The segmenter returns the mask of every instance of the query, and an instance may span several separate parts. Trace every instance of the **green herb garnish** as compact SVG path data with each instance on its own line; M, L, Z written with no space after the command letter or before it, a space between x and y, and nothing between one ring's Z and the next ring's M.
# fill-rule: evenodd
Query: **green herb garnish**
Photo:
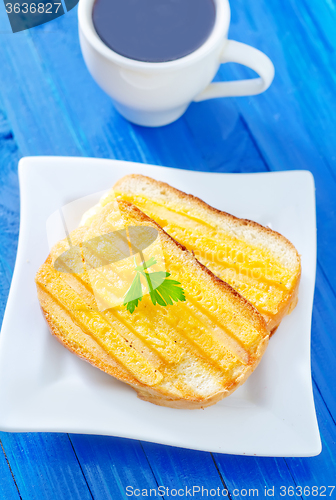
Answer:
M157 304L164 306L173 305L173 302L186 301L183 289L178 281L168 279L171 273L160 271L151 273L146 270L156 264L156 260L152 257L146 262L144 262L140 265L135 267L136 275L130 287L125 296L123 305L126 306L127 310L132 314L142 299L143 296L141 282L141 275L145 278L146 282L152 302L155 306Z

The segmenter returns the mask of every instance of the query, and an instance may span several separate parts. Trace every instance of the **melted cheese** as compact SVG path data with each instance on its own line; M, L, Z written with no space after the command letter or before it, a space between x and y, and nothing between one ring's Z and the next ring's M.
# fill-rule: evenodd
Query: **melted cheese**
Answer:
M194 252L197 259L212 271L216 275L228 283L246 298L261 312L271 317L277 314L281 303L286 299L288 292L292 288L294 276L275 259L271 252L257 246L251 245L222 231L187 213L183 213L178 207L172 207L172 203L168 208L143 196L122 194L122 198L132 203L154 220L169 234L175 239Z

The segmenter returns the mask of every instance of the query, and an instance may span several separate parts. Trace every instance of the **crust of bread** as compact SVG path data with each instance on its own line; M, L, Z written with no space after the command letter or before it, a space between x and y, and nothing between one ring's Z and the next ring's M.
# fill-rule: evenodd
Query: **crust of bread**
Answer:
M149 386L139 381L114 359L109 355L86 333L68 317L67 321L71 326L71 331L76 335L70 339L55 323L53 316L61 306L55 301L41 285L37 282L37 292L43 313L52 334L69 350L96 367L114 377L126 383L135 389L139 398L157 405L174 408L189 409L205 408L216 403L236 390L248 377L259 363L268 343L269 335L266 328L265 320L255 308L229 285L218 278L195 258L184 246L177 242L170 236L155 222L129 202L118 200L125 223L130 225L135 223L154 226L159 232L161 240L167 251L174 255L178 254L178 259L193 267L193 272L202 280L200 285L211 286L215 295L219 297L224 295L229 298L260 334L260 339L256 351L239 375L229 384L209 396L205 397L188 394L175 395L165 385ZM51 265L50 255L40 270L46 265ZM54 313L50 313L50 306L53 301ZM85 346L84 350L81 345Z
M283 318L295 308L298 300L298 293L301 275L301 259L294 245L285 237L281 234L256 222L246 219L241 219L223 211L217 209L209 205L199 198L179 190L162 181L158 181L149 177L138 174L130 174L117 181L113 188L117 196L120 194L121 199L123 191L132 192L135 185L135 193L141 195L146 194L145 190L136 188L145 186L155 190L155 196L163 201L174 197L179 200L185 202L193 208L199 208L205 216L215 217L219 224L231 222L235 227L240 228L246 233L246 230L251 229L260 236L265 237L268 243L262 246L269 250L271 245L277 245L286 252L289 258L290 262L287 267L292 270L295 277L292 289L284 301L279 304L278 313L272 317L262 313L266 322L268 331L272 334L276 331Z

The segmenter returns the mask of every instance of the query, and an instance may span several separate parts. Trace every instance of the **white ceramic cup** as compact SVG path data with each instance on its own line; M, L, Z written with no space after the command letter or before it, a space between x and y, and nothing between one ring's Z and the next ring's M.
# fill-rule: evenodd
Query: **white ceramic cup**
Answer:
M100 87L111 97L117 110L128 120L136 124L155 127L171 123L182 115L192 101L199 101L217 97L255 95L263 92L268 88L274 78L274 67L270 59L263 53L248 45L227 39L230 17L230 9L228 0L215 0L216 10L216 18L214 27L209 37L202 46L187 56L172 61L156 63L143 62L127 58L111 50L99 37L95 30L92 19L92 13L94 0L80 0L78 12L80 44L85 62L91 74ZM220 65L227 62L236 62L251 68L259 74L259 78L228 82L211 83Z

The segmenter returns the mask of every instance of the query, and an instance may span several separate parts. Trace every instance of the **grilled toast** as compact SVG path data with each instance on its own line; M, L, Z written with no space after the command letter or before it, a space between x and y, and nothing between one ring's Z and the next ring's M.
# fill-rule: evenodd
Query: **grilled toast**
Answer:
M165 183L140 175L128 175L119 180L113 188L114 195L132 203L154 220L171 236L195 254L196 258L216 275L231 286L253 304L264 317L269 331L273 334L284 316L292 311L296 305L301 272L300 256L293 245L282 235L252 221L240 219L211 207L198 198L184 193Z
M226 283L219 279L194 258L193 254L167 234L161 227L131 203L123 200L117 200L121 223L113 215L116 203L109 202L84 225L73 232L68 239L58 243L36 275L37 292L43 313L52 333L70 350L97 367L134 388L139 398L158 405L189 409L208 407L227 396L243 383L257 366L268 344L269 335L263 318L253 306ZM179 301L166 307L153 303L149 295L144 295L132 314L123 303L103 310L99 309L87 268L82 272L63 272L55 268L60 256L69 245L69 240L78 248L95 235L119 231L121 227L144 226L157 229L167 272L182 286L186 301Z

